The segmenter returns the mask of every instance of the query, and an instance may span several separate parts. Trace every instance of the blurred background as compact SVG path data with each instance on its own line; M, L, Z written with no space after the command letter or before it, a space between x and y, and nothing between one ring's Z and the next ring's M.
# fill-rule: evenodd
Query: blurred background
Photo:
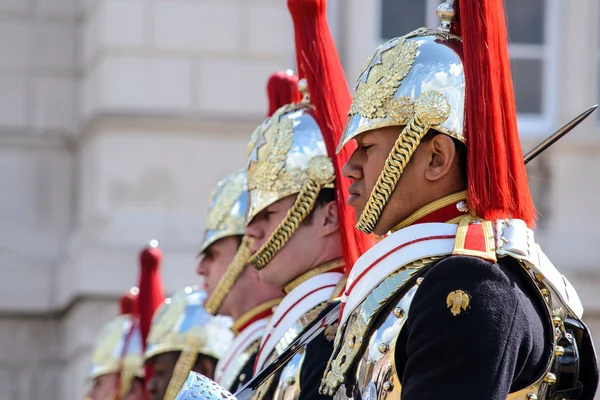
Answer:
M270 72L295 67L291 20L284 0L0 0L0 399L81 399L93 341L100 326L117 314L117 297L138 281L138 251L152 239L158 240L164 255L162 274L168 294L201 280L194 273L209 192L221 177L242 167L248 137L267 112L265 85ZM600 3L596 0L506 0L520 131L525 151L600 99ZM528 167L536 203L541 214L536 235L549 256L578 290L586 308L584 316L600 344L600 271L598 261L600 210L600 111ZM350 85L367 57L381 42L424 25L435 27L437 0L329 0L330 23Z

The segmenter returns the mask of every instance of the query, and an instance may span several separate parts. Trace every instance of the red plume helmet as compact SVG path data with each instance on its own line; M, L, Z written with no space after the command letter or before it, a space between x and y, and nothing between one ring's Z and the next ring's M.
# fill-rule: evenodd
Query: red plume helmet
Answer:
M351 269L354 263L371 245L371 239L354 228L356 222L354 212L346 203L347 192L351 182L341 174L341 168L355 150L355 143L345 146L336 158L335 149L340 139L351 103L351 96L347 86L344 73L333 38L330 31L326 15L326 0L288 0L288 5L294 24L297 65L300 77L307 80L311 102L315 107L315 117L319 125L325 141L328 153L333 161L336 177L337 200L340 216L342 244L347 271Z
M138 296L139 292L138 288L133 288L121 296L119 300L120 310L120 315L125 315L129 314L131 315L138 316L139 312Z
M274 73L269 77L267 85L267 91L269 103L269 109L267 117L271 117L276 110L288 104L300 102L301 96L298 90L298 85L299 77L289 70L287 71L279 71Z
M155 310L161 305L165 298L160 272L160 267L162 260L162 251L157 247L158 243L154 240L140 252L140 269L139 296L140 328L145 351L146 347L146 342ZM145 378L147 382L152 375L152 371L149 364L145 365Z
M503 0L486 0L484 1L456 1L454 5L455 15L452 25L452 32L462 37L463 66L465 77L465 108L464 129L467 146L467 181L470 206L474 209L477 215L489 220L509 217L523 219L531 228L535 223L536 214L529 188L519 138L507 40L508 36Z

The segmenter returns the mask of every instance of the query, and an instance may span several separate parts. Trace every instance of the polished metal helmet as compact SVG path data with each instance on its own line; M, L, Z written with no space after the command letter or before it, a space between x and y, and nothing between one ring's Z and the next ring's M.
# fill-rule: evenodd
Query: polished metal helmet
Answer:
M232 323L230 318L219 316L215 317L211 315L204 309L203 304L206 298L206 293L197 287L187 287L166 300L155 312L147 342L146 351L144 355L145 362L159 354L176 351L181 353L166 392L166 398L174 398L193 367L199 354L210 356L218 360L229 347L233 339L233 334L230 329Z
M113 373L120 374L120 386L118 390L120 397L123 398L129 392L134 378L143 376L142 365L143 367L143 346L139 324L136 317L130 314L124 314L117 317L105 325L99 334L95 343L92 358L92 365L87 377L90 381L100 376Z
M242 169L230 175L217 183L210 196L209 205L204 236L200 250L200 255L212 244L220 239L230 236L240 236L244 235L245 223L245 214L247 210L248 196L246 189L246 171Z
M211 195L204 238L201 246L200 255L204 253L210 245L221 239L231 236L243 236L245 227L245 216L248 206L248 193L246 189L246 170L240 170L218 182ZM205 308L211 315L216 315L226 297L233 287L244 268L248 264L251 253L251 246L245 236L233 260L219 281L216 287L206 301Z
M356 227L366 233L372 232L404 169L422 139L431 128L444 133L464 143L465 79L460 53L462 39L448 31L454 11L445 4L437 10L443 24L436 30L421 28L404 36L392 39L379 47L368 60L358 77L348 120L337 150L362 133L375 129L392 126L404 126L403 130L389 156Z
M250 261L256 269L262 269L287 242L299 225L310 213L314 206L317 196L323 188L332 188L335 177L332 161L328 154L322 134L313 112L308 95L306 82L303 78L298 86L304 97L300 103L283 106L256 128L251 137L248 148L248 159L247 168L250 199L246 221L248 225L256 215L270 205L290 195L297 195L294 204L280 225L262 247L252 257Z

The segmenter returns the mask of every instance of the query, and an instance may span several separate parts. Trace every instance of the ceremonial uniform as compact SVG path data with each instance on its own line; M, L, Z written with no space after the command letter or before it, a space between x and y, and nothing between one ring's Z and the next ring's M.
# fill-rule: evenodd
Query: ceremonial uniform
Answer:
M343 308L334 348L320 391L340 399L420 399L441 398L484 399L593 399L599 374L589 332L581 320L583 309L574 289L542 252L531 229L534 212L530 198L518 139L506 47L506 30L501 1L471 2L465 1L443 3L437 10L442 23L438 30L421 29L385 43L371 56L359 76L348 121L340 145L340 149L364 132L394 126L403 127L356 226L367 234L375 229L409 160L430 130L453 137L457 146L466 146L466 191L454 193L430 203L399 223L387 236L358 259L351 270L343 298Z
M103 398L98 398L93 391L85 398L96 400L109 400L124 399L131 389L134 379L143 377L142 361L143 349L136 304L137 288L133 288L131 292L123 296L120 301L121 309L120 315L105 325L100 332L96 340L92 357L92 365L87 377L88 381L92 382L102 376L114 374L115 378L111 382L110 394Z
M232 343L220 358L215 371L215 381L226 389L233 392L248 379L252 377L254 365L259 348L260 341L264 334L264 330L275 306L280 302L281 298L276 298L261 304L258 304L236 320L232 326L232 332L236 335ZM245 213L248 201L248 193L245 189L246 183L246 171L242 170L235 173L219 182L211 195L204 237L200 251L201 255L215 242L226 237L233 236L243 237L245 226ZM248 264L250 256L250 248L245 237L233 260L206 302L205 307L210 314L216 315L223 302L234 286L241 273Z
M144 356L146 362L163 353L180 352L164 395L164 399L174 399L193 368L199 355L204 355L218 360L230 346L232 341L231 322L229 318L220 316L214 317L207 313L203 306L206 296L205 292L196 287L187 287L169 298L157 309L153 318Z
M333 188L334 175L332 162L328 156L320 129L313 116L310 103L306 97L303 102L282 107L260 125L253 134L249 147L250 153L248 163L248 188L250 192L250 201L247 220L251 221L260 211L277 201L293 194L298 196L288 215L259 251L252 256L251 263L258 268L263 268L282 247L311 211L317 197L322 188ZM258 372L284 350L297 335L325 309L338 295L342 284L344 262L341 258L315 268L291 282L284 288L286 295L275 311L266 329L260 347L254 371ZM322 362L305 358L307 352L301 352L284 369L282 376L276 375L256 392L256 399L271 398L275 392L294 391L301 396L308 391L303 388L317 388L318 380L312 384L302 381L302 369L318 371L324 368L332 343L326 339L321 343L325 346L317 351ZM285 165L294 165L295 169L288 169Z

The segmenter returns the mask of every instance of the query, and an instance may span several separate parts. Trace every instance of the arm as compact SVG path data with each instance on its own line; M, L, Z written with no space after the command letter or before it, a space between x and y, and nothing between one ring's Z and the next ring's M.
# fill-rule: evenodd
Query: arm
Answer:
M405 350L400 344L397 354L399 365L404 365L401 375L403 400L438 398L485 399L506 399L516 376L525 365L532 346L533 336L529 327L528 319L514 285L496 264L472 257L450 257L440 262L427 274L416 293L410 308L405 332L399 337L406 340ZM469 294L469 307L454 317L447 305L448 294L459 289Z

